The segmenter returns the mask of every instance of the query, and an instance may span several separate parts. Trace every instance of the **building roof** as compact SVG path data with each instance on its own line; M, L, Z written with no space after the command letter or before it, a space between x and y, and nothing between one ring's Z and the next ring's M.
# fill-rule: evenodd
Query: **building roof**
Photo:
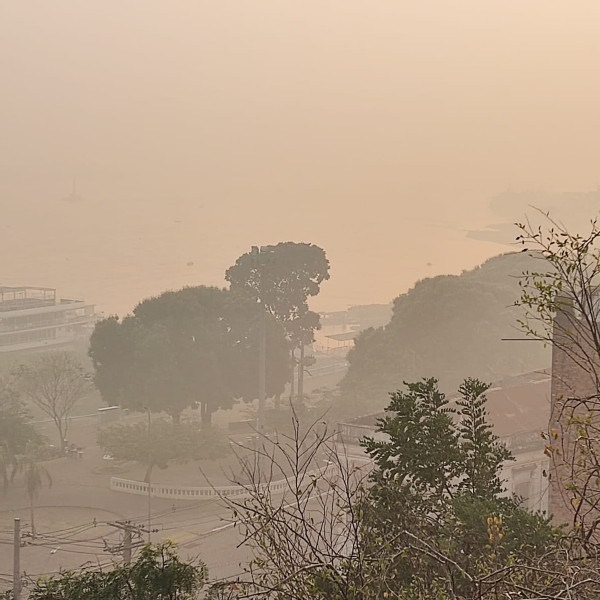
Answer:
M71 301L58 304L54 304L43 306L35 306L27 308L5 311L0 311L0 319L12 319L27 315L40 314L57 313L79 309L91 306L94 306L83 301Z
M52 292L56 291L55 288L42 287L36 286L8 286L0 285L0 293L7 292L13 292L29 290L43 291L47 291Z
M357 331L350 331L336 334L331 334L324 337L337 341L348 341L352 340L356 337L359 332Z
M493 425L495 434L502 437L519 433L546 430L550 419L550 397L551 379L549 375L544 379L533 379L516 385L504 386L500 385L489 389L486 395L488 399L487 407L490 421Z
M547 429L550 416L550 395L551 377L548 373L541 371L506 379L492 386L486 393L488 416L496 435L503 437L533 432L540 432ZM348 422L349 424L374 428L378 419L386 415L381 412L355 418Z

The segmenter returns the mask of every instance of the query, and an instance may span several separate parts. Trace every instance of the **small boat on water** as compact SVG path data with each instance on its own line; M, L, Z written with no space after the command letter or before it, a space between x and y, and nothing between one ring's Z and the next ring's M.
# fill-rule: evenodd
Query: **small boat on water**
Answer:
M63 202L76 203L80 203L86 199L78 193L76 187L76 182L74 178L71 193L67 196L63 198Z

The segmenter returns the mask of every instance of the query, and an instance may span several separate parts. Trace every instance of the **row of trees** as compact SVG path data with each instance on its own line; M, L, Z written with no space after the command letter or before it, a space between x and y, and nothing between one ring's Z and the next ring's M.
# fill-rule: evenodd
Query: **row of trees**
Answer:
M291 358L295 349L313 341L314 330L319 326L318 315L308 309L308 298L319 292L321 282L329 277L329 264L322 249L314 245L287 242L243 254L226 273L229 289L200 286L186 288L145 300L135 307L133 314L122 319L111 317L98 323L91 337L89 353L95 369L95 383L107 403L139 410L143 408L167 412L176 423L187 407L199 407L203 422L209 423L213 411L230 408L236 399L252 400L258 396L259 346L264 326L266 339L266 396L280 396L292 374Z

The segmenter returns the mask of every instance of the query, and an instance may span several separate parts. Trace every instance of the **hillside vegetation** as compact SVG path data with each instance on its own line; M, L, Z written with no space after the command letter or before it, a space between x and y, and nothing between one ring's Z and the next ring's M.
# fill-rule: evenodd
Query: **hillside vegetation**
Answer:
M436 374L443 389L455 389L464 374L489 382L549 366L549 351L539 342L503 341L503 338L522 338L523 334L515 328L521 310L512 306L519 295L519 274L540 266L536 258L524 253L511 253L492 258L479 267L458 275L445 275L421 280L411 289L394 300L392 318L386 326L368 329L360 334L348 356L350 368L341 385L342 394L336 413L345 416L369 413L383 409L389 401L389 393L401 387L404 381L413 381Z

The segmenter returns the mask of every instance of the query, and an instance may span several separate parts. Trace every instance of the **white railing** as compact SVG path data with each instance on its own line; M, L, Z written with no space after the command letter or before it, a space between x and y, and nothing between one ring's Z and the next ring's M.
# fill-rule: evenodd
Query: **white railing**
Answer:
M150 493L152 497L183 500L196 499L205 499L217 497L249 496L249 490L242 486L187 486L163 484L151 484ZM114 491L147 496L148 492L148 483L140 481L111 477L110 482L110 489ZM289 487L291 483L284 479L263 485L273 493L280 493ZM325 468L306 473L305 477L322 477L332 472L332 464Z

